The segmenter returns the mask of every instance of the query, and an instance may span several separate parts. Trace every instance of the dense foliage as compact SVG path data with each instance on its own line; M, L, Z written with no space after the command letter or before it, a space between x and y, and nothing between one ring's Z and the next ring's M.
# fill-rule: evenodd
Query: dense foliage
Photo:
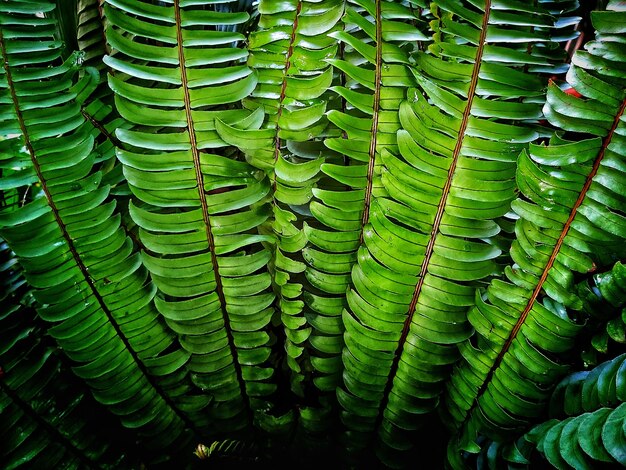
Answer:
M623 1L505 0L0 0L0 219L2 291L0 306L0 460L6 468L183 468L211 463L235 466L288 462L304 466L468 468L602 468L626 464L626 268L626 87L626 6Z

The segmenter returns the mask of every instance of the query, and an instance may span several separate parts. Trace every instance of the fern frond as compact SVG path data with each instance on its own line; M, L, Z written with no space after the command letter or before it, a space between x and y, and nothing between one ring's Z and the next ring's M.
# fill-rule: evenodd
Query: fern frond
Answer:
M18 264L4 243L0 244L0 271L2 282L0 300L0 417L3 425L0 453L4 468L9 469L25 466L44 469L63 468L95 468L132 465L132 460L124 454L119 445L120 440L100 432L102 428L114 427L109 415L89 397L84 387L72 379L67 367L60 361L56 351L45 337L44 332L37 320L32 293L25 281Z
M557 386L550 399L549 419L535 426L513 443L501 445L493 443L488 446L489 456L485 457L491 465L513 464L515 468L532 468L549 462L553 467L561 469L570 468L580 469L611 468L626 465L624 425L626 421L626 389L624 378L626 371L626 355L620 355L609 361L603 363L589 371L576 372L564 378Z
M329 127L326 115L330 96L328 90L333 80L333 67L327 62L337 55L338 44L331 34L339 29L338 22L344 10L344 2L340 0L326 0L320 1L294 0L287 2L263 1L259 3L259 28L250 35L248 64L259 73L259 82L250 96L242 102L245 107L252 109L264 108L266 116L262 129L239 132L231 126L222 125L217 128L223 138L241 149L250 163L266 171L272 182L272 207L273 217L264 229L274 234L277 239L271 263L277 300L277 307L285 335L286 362L290 370L290 383L292 391L301 397L307 394L305 389L312 367L305 346L313 328L307 319L303 298L311 289L310 282L304 277L307 239L303 228L310 218L309 207L320 168L326 157L322 152L321 140L336 131Z
M623 17L623 13L607 11L592 15L599 36L575 56L567 79L584 98L570 97L553 84L549 87L547 103L543 111L550 122L568 131L583 131L599 137L570 141L555 136L549 146L532 145L520 155L516 178L522 194L512 205L520 218L516 225L517 238L510 251L515 264L504 271L508 281L493 280L485 298L478 296L476 305L469 313L470 321L478 333L477 340L460 345L464 360L454 372L448 388L447 405L450 424L459 430L458 439L451 442L449 457L453 462L458 457L457 449L476 450L474 440L479 432L498 439L525 426L529 420L538 417L552 386L565 370L556 358L573 346L582 325L575 323L564 307L576 310L582 309L582 302L574 290L574 273L584 273L594 269L594 251L601 249L606 253L618 253L626 231L626 219L623 215L624 183L623 161L626 156L623 141L626 100L626 69L623 62L612 62L608 69L606 55L615 41L622 41L626 30L607 32L605 18Z
M20 204L3 208L0 218L1 233L18 257L40 307L37 313L44 320L55 324L48 331L70 359L76 362L74 373L87 381L96 399L118 415L125 426L136 429L148 448L162 448L184 442L193 424L186 412L197 415L210 399L178 396L188 385L178 386L174 395L161 386L158 376L173 374L184 366L187 358L164 371L150 363L161 364L180 350L152 306L153 286L146 282L146 273L120 225L119 215L115 215L115 202L108 199L109 187L101 184L103 174L95 170L96 155L90 126L80 113L86 77L75 84L75 62L61 62L61 44L54 40L56 24L49 14L56 7L53 2L44 1L37 3L16 1L11 3L1 17L0 46L2 57L2 132L7 138L1 142L2 166L15 172L2 179L2 187L19 188L31 183L35 189ZM183 413L181 400L187 407Z
M576 292L583 302L583 311L589 316L586 331L592 335L589 346L582 348L581 356L587 367L595 365L599 362L598 355L604 355L616 351L626 343L626 315L624 315L624 307L626 303L626 267L618 261L609 271L593 275L590 280L580 283L576 287Z
M551 27L556 21L546 10L526 8L506 31L499 26L503 20L498 5L487 2L442 1L433 6L435 36L428 52L416 51L414 57L417 67L403 67L408 78L395 77L411 89L396 96L397 125L385 121L385 127L378 129L378 138L384 140L387 127L392 133L374 167L374 186L357 263L352 271L353 288L348 293L349 314L345 314L344 385L337 394L349 417L343 420L365 446L373 430L379 434L379 455L387 465L402 465L412 444L408 433L420 426L419 416L435 409L453 363L458 359L457 344L467 339L473 332L465 316L478 281L499 273L496 260L501 251L488 240L501 231L495 220L506 214L515 195L515 159L519 152L540 135L532 123L541 117L542 80L524 71L527 66L550 62L525 52L527 42L550 42L550 38L538 27ZM349 134L344 146L352 147ZM392 64L388 70L396 70L400 65Z
M342 55L331 62L341 74L342 81L332 89L342 100L342 108L329 111L327 118L342 131L342 136L327 138L324 143L328 149L342 156L342 160L330 160L321 167L324 178L314 191L311 212L316 220L304 229L312 246L304 253L308 263L306 274L312 285L318 290L305 298L315 330L310 340L314 353L313 365L320 376L317 383L322 390L331 390L341 383L343 368L350 374L349 350L344 348L342 313L347 306L345 293L352 281L351 274L359 256L357 250L363 239L369 221L372 197L381 190L379 176L381 165L381 150L396 148L395 132L399 127L397 112L399 103L414 82L408 71L409 54L425 37L418 28L423 26L408 6L382 1L357 1L349 3L343 18L343 31L332 34L341 42ZM343 419L349 429L353 429L352 418L346 414ZM356 437L352 441L357 447L362 445ZM343 395L337 395L341 404Z
M534 428L525 435L524 439L536 445L538 450L556 467L564 467L563 462L575 468L593 468L601 463L626 465L626 456L624 444L626 440L622 426L626 420L626 354L622 354L609 361L602 363L589 371L579 372L569 375L558 384L551 396L549 412L551 420Z
M264 117L262 109L252 112L231 106L250 94L257 83L257 75L244 62L248 52L239 46L244 38L238 29L248 21L249 15L219 1L204 3L188 0L177 0L166 5L151 1L107 0L104 8L107 21L106 36L112 51L104 60L114 71L109 76L109 85L115 93L116 109L133 128L117 130L116 136L125 147L116 149L118 158L124 165L124 174L136 199L130 205L131 216L140 229L140 239L145 248L141 258L158 290L155 306L191 357L189 365L195 383L213 397L208 416L216 424L215 431L226 432L243 429L248 425L275 419L264 412L272 407L267 398L277 389L273 379L274 371L269 362L271 339L267 328L274 312L270 275L265 267L270 258L270 250L261 243L274 243L273 236L256 234L257 228L269 218L270 209L264 200L271 188L268 177L237 157L236 152L221 139L215 128L218 120L240 129L259 128Z
M544 455L548 462L557 468L572 468L592 470L600 465L613 465L626 466L626 454L624 450L626 443L624 436L623 424L626 419L626 403L622 403L614 409L606 408L561 420L552 420L531 430L526 438L535 442L538 451Z
M337 43L331 33L338 30L338 21L343 13L344 2L339 0L310 1L296 0L287 2L262 1L259 5L259 28L250 35L248 64L259 73L259 82L250 96L243 101L244 106L251 109L264 108L266 116L262 129L241 132L228 126L219 126L218 130L223 138L241 149L250 163L266 171L272 183L272 207L273 217L265 229L277 237L271 264L277 296L277 307L285 334L286 361L289 368L291 389L299 396L304 396L305 377L310 374L311 366L304 346L312 330L304 312L303 292L312 290L303 275L307 241L303 226L310 217L308 206L313 194L320 167L326 158L320 151L322 138L330 132L326 115L329 99L328 89L333 81L333 68L327 62L337 54Z

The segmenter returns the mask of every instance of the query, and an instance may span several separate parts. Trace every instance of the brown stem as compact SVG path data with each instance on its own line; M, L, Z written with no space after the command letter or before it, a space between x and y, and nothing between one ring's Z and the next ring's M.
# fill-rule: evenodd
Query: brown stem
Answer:
M252 421L250 402L246 391L238 356L238 352L234 342L232 329L226 307L226 303L219 265L215 250L215 242L209 216L201 164L194 124L186 71L186 65L183 44L183 39L180 6L180 0L174 0L175 17L177 32L177 44L180 70L184 96L184 101L187 125L194 165L198 194L200 200L203 218L216 284L216 292L220 301L222 314L231 354L233 358L236 374L241 394L245 402L249 420Z
M376 12L375 16L376 28L376 45L375 86L373 100L373 115L370 136L369 158L367 176L367 185L365 189L364 208L361 225L360 242L362 244L364 233L363 229L369 221L369 218L373 186L373 182L377 145L377 138L379 117L380 99L382 80L382 11L381 0L376 0L375 4Z
M409 313L404 323L403 330L395 354L378 415L377 427L381 424L384 410L386 408L393 384L393 380L397 372L400 360L415 312L416 306L423 287L425 277L428 271L430 260L434 251L434 247L450 191L452 181L463 144L466 131L478 82L479 73L482 61L491 7L491 0L486 0L482 26L468 93L468 99L463 114L455 146L452 155L452 160L433 224L416 286L408 309Z
M274 167L280 157L281 141L279 136L280 130L280 126L279 122L282 115L286 95L288 72L291 66L291 59L293 52L300 14L302 7L302 1L299 0L296 7L296 11L291 33L284 66L276 117L274 152ZM277 184L276 177L276 173L274 172L272 179L273 192L275 192Z
M56 222L75 262L90 290L104 314L142 373L156 392L182 421L197 434L201 434L158 385L136 353L130 344L98 290L83 261L62 219L54 201L37 159L21 110L18 97L16 93L2 30L0 27L0 47L8 86L22 135L24 139L24 144L30 156L31 162L41 184L41 188L44 193Z

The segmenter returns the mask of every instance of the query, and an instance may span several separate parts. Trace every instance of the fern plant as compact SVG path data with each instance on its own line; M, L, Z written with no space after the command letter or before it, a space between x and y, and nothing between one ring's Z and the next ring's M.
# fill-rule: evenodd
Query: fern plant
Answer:
M574 373L564 378L556 387L551 397L549 412L550 419L534 427L515 442L503 445L490 444L490 450L484 459L485 467L506 461L511 468L532 468L532 462L538 463L546 460L556 468L601 468L626 464L622 426L625 411L624 400L624 366L626 357L622 354L610 361L605 362L588 371Z
M4 468L16 468L25 463L38 467L50 467L58 465L93 467L98 465L113 466L130 466L134 464L131 456L121 451L120 446L122 439L105 435L101 429L112 428L114 423L87 393L86 387L71 377L71 372L51 343L44 335L45 331L36 317L36 313L32 307L34 301L32 292L5 244L2 248L2 294L0 320L2 339L0 354L2 382L0 382L0 415L5 426L1 451ZM91 414L100 420L100 430L86 417Z
M613 78L598 64L605 60L603 54L610 41L595 41L587 45L587 52L577 51L567 77L577 91L590 99L571 98L553 84L549 88L544 112L549 121L569 131L601 136L572 142L556 135L548 146L531 145L528 152L521 152L517 168L517 182L523 197L511 203L520 218L516 224L516 237L510 252L516 264L504 270L508 282L498 279L492 281L488 290L488 302L479 297L476 306L467 315L479 335L477 347L468 342L465 347L464 361L453 375L449 387L449 408L454 424L459 430L459 445L469 451L473 448L472 441L479 430L495 436L523 427L529 418L536 418L562 366L552 358L572 347L581 325L573 321L565 307L578 310L583 306L573 289L574 272L587 272L595 268L590 255L597 245L608 246L619 241L624 229L620 198L611 197L619 189L621 173L613 173L613 158L624 152L620 143L623 124L621 120L626 104L624 87L610 86ZM615 33L605 20L610 11L592 15L596 29L601 33ZM609 92L601 94L593 91L605 84ZM605 115L594 114L592 109L604 109ZM603 178L607 172L615 176L617 180ZM542 290L546 294L542 303L538 298Z
M206 462L262 464L287 459L347 466L407 467L447 432L450 442L430 466L528 465L535 447L556 468L590 468L592 460L624 465L623 355L624 321L622 307L625 212L626 7L614 0L581 5L572 0L258 0L4 0L0 2L0 236L5 240L0 355L0 413L7 422L0 452L10 468L189 466ZM559 382L571 368L595 366L593 347L609 362ZM120 439L101 438L95 423L122 430ZM588 395L575 399L582 388L601 401L592 406ZM573 41L585 46L568 57Z

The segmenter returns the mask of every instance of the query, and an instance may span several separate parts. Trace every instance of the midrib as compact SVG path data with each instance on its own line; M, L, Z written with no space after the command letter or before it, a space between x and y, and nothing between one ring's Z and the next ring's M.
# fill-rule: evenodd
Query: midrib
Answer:
M106 129L104 124L98 120L84 109L81 109L81 114L90 122L92 126L105 136L105 138L111 142L116 148L124 149L125 147L119 139Z
M528 302L517 321L489 371L463 421L459 427L460 430L465 424L478 404L479 400L485 392L502 361L525 322L537 299L553 265L560 251L561 247L575 217L578 209L583 202L604 157L606 150L623 115L626 109L626 100L625 98L620 107L609 132L603 141L602 146L593 166L591 171L587 177L578 198L573 207L557 241L549 259L535 288Z
M9 90L25 145L30 157L30 159L50 208L57 224L74 260L97 303L143 375L160 397L185 425L198 435L202 435L191 422L176 406L172 401L158 385L132 347L96 287L76 248L73 240L69 234L51 194L46 180L43 175L34 150L22 113L12 77L2 29L0 27L0 47Z
M281 128L280 127L280 120L282 115L287 89L287 83L288 73L291 66L291 60L293 53L294 46L302 4L302 0L299 0L297 5L288 47L286 53L278 105L277 109L275 130L274 149L274 167L275 167L281 154L281 140L279 136ZM274 171L272 178L272 186L275 193L276 190L277 183L276 176L276 172Z
M434 249L435 244L450 191L458 160L463 144L466 131L478 82L479 73L482 61L491 7L491 0L486 0L480 36L469 86L467 103L463 113L457 139L451 158L451 163L435 217L425 252L418 279L408 310L408 314L403 326L402 333L398 343L377 417L376 429L382 424L383 413L387 406L394 379L398 369L399 363L415 312L417 303L423 287L424 281Z
M185 111L198 192L202 213L216 284L216 292L220 301L222 316L228 340L229 347L232 357L241 394L246 404L248 419L252 419L249 398L246 391L238 356L238 352L235 345L229 317L226 308L226 302L220 272L218 260L215 251L215 242L209 216L199 152L192 113L186 70L186 65L184 52L180 6L180 0L174 0L175 19L177 34L177 47L183 90Z
M383 49L382 12L381 0L376 0L376 16L374 19L376 22L376 69L374 73L374 101L372 109L372 126L370 130L370 138L369 159L367 165L367 184L365 187L365 198L363 202L363 216L361 220L361 233L359 236L359 243L363 243L364 230L370 219L370 208L372 204L372 191L374 187L374 169L376 166L376 148L378 141L378 122L380 107L380 91L382 87Z
M368 159L367 182L364 197L364 207L361 224L361 229L359 243L363 243L364 232L364 228L369 221L374 174L376 160L377 138L379 118L380 98L382 82L382 23L381 0L375 0L375 6L376 10L375 15L376 37L375 80L375 86L373 100L373 114L370 135L369 160Z

